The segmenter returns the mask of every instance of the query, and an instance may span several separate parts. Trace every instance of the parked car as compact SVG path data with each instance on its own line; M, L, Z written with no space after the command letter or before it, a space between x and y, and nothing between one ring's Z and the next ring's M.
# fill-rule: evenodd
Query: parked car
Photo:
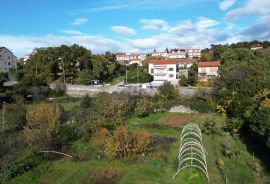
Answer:
M118 88L123 89L128 89L132 87L128 84L121 84L117 86Z

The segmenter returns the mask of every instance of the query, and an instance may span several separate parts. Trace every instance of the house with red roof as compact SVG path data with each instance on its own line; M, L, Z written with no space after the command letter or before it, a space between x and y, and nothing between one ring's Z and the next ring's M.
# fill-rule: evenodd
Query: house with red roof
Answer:
M177 70L177 62L179 62L175 59L166 59L162 60L150 60L148 64L149 66L149 75L150 73L153 77L154 81L168 81L174 84L176 84L178 83Z
M199 61L196 59L164 59L160 60L150 60L148 64L149 66L149 74L153 75L154 81L168 81L174 84L177 84L178 82L178 78L182 75L186 76L187 78L188 72L188 67L189 69L192 65L197 63Z
M220 62L218 61L209 61L207 62L198 62L198 80L201 81L207 81L212 78L218 75L218 71L220 64Z

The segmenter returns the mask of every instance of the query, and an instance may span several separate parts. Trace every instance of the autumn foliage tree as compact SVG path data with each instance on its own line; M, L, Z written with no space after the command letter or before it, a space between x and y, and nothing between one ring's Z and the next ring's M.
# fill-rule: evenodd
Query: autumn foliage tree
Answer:
M61 122L62 112L60 105L55 103L53 104L49 104L41 103L36 110L28 112L27 115L27 121L26 126L25 126L23 131L26 143L32 148L35 150L47 150L56 148L58 143L57 136L59 134L59 130Z
M146 153L150 151L151 143L151 138L150 133L145 130L139 130L131 131L125 126L121 126L116 129L114 133L112 135L107 129L103 128L102 128L93 134L91 138L92 140L95 144L97 148L99 155L104 156L107 158L112 159L119 159L130 156Z

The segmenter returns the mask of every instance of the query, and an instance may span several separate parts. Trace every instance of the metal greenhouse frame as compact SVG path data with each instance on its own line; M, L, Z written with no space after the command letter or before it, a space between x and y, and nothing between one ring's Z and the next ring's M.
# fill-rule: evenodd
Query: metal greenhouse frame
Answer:
M179 155L178 160L179 158L179 163L177 172L174 174L173 178L181 171L184 169L191 167L196 168L202 171L207 179L209 184L210 182L207 167L206 155L207 153L204 147L203 148L202 136L200 128L195 124L188 124L186 125L185 125L182 131L180 142Z

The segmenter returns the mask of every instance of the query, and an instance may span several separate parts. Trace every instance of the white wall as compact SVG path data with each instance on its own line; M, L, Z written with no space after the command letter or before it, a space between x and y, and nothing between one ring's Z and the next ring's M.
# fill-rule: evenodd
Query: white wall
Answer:
M17 67L17 59L13 54L13 53L9 51L9 50L5 48L1 48L0 51L0 72L9 72L10 69L16 69Z
M149 72L152 76L153 75L155 81L156 80L160 80L173 81L177 79L176 76L176 64L171 64L157 65L149 64ZM168 69L172 68L172 71L171 71ZM153 73L152 72L153 70Z

